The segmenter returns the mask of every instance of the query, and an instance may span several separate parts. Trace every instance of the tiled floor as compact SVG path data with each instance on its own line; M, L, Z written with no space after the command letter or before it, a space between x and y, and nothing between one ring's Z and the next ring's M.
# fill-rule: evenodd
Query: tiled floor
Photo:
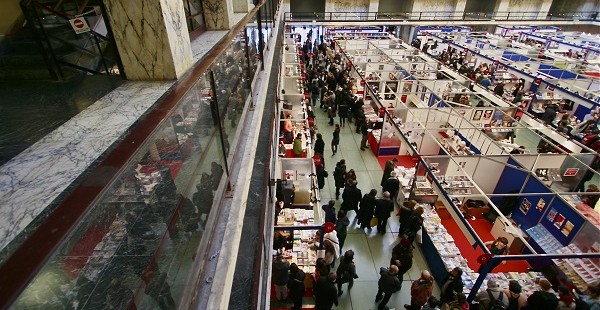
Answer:
M359 310L376 309L377 305L374 301L376 293L380 267L388 267L391 256L391 250L397 241L398 235L398 217L392 216L388 222L387 233L383 236L377 233L375 228L370 232L365 232L355 227L355 212L350 212L349 217L351 224L348 229L348 235L343 250L353 249L355 253L355 261L359 278L355 280L354 287L348 292L347 285L343 286L344 293L340 298L340 305L335 309L348 309ZM360 151L360 145L361 135L355 133L355 124L347 124L342 128L338 153L333 157L330 144L334 127L327 124L328 120L323 112L317 107L316 112L316 123L325 141L326 147L325 155L326 168L329 172L325 187L321 192L321 205L335 198L335 187L333 181L333 172L336 162L342 159L346 159L347 169L354 169L357 174L358 186L361 190L363 195L373 188L378 190L378 195L382 195L380 183L382 175L382 170L374 154L370 150ZM403 305L410 302L410 287L411 281L419 277L421 271L428 268L418 245L414 257L414 264L412 268L405 276L401 291L393 295L387 306L391 309L404 309ZM434 295L439 296L439 287L434 287ZM339 211L341 199L335 205ZM305 302L312 302L312 300L305 298ZM335 118L336 123L339 123L339 118Z

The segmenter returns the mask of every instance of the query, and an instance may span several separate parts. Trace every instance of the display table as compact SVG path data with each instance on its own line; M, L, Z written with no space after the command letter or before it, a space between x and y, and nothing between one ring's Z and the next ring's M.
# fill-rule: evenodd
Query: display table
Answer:
M456 267L460 267L463 271L462 279L464 284L464 292L467 296L473 287L476 280L480 274L469 268L466 260L461 254L452 237L441 223L441 220L435 210L428 205L419 205L424 207L425 211L424 216L423 235L421 247L425 258L432 274L440 287L444 284L442 282L448 274L449 271ZM524 295L529 295L539 288L536 283L544 276L538 272L529 272L525 273L511 272L506 273L490 273L486 275L486 280L483 285L479 288L479 291L486 291L485 283L490 279L495 279L501 287L508 287L509 280L516 280L521 284Z

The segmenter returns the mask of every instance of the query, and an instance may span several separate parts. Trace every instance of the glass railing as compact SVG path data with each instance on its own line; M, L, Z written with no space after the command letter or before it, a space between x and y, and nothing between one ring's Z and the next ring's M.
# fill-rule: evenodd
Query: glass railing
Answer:
M247 29L254 27L252 20L237 33L226 38L228 43L205 72L194 75L198 78L186 87L184 95L118 174L116 178L63 240L11 306L15 309L124 309L136 307L140 309L174 309L191 300L189 293L202 271L196 266L205 262L207 239L214 226L222 198L228 189L229 173L238 163L226 162L237 150L233 145L240 119L250 96L250 87L260 61L257 57L258 38L249 39Z

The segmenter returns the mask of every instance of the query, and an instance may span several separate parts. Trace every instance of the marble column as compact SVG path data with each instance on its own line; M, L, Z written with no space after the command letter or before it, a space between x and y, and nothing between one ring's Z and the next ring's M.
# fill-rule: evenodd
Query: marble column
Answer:
M546 19L552 4L553 0L543 0L540 6L539 5L539 10L537 19L544 20Z
M233 25L234 4L232 2L236 0L201 0L204 9L205 23L207 30L229 30Z
M463 15L464 15L467 2L467 0L457 0L456 5L454 12L454 18L461 18L462 20Z
M250 12L248 11L255 6L252 3L252 1L246 0L232 0L232 5L234 14L235 13L245 13Z
M192 54L183 5L181 1L160 0L139 0L134 3L127 0L105 0L106 9L126 75L128 80L174 80L183 75L193 64Z
M379 0L370 0L369 5L369 13L378 13L379 9Z
M509 11L510 0L497 0L494 12L494 17L504 18L506 17L502 17ZM499 15L496 13L500 12L500 14Z

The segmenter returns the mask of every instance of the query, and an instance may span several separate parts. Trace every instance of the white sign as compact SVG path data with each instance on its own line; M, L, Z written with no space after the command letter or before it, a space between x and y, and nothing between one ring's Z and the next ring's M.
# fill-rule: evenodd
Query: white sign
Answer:
M76 33L78 34L90 31L90 27L88 25L86 21L83 17L76 17L78 18L70 19L69 21L71 25L75 32Z

